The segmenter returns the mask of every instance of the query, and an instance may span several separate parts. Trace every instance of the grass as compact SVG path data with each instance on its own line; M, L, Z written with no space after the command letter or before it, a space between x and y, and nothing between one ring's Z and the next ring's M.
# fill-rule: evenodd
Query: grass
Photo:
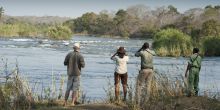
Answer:
M0 105L1 109L6 110L44 110L48 109L53 110L139 110L143 109L154 110L220 110L219 94L217 94L211 98L206 96L192 97L185 97L186 89L186 85L184 77L180 76L174 80L162 73L155 71L153 79L151 84L151 94L150 98L146 103L141 106L136 105L135 100L135 87L136 87L134 82L130 82L128 86L128 96L126 102L120 101L114 101L114 86L109 80L106 90L105 88L106 96L106 100L101 101L97 102L92 102L87 98L85 93L81 92L81 97L80 101L82 104L74 106L75 107L70 106L64 107L62 106L63 102L62 95L60 94L63 91L62 86L65 78L61 77L61 85L57 96L50 96L53 94L52 89L48 88L48 94L43 98L38 98L39 96L34 94L30 87L26 79L22 78L19 71L18 65L17 63L15 69L11 72L8 71L7 64L6 60L4 66L1 66L0 70L4 70L3 73L5 75L9 75L7 80L3 80L5 81L0 83ZM173 70L174 73L180 70ZM6 74L4 72L8 73Z

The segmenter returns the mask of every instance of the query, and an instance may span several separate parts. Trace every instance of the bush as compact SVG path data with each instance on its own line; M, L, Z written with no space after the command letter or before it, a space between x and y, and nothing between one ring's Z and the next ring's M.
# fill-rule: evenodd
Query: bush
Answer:
M169 28L160 31L155 34L154 38L153 47L156 51L157 54L161 56L178 56L182 55L185 56L189 56L191 52L192 48L192 45L190 36L187 35L180 31L176 29L173 29Z
M7 37L21 37L19 36L24 37L35 37L42 34L43 33L43 29L42 27L38 27L35 25L24 23L17 23L13 24L2 24L0 27L0 36Z
M50 38L60 40L70 39L72 34L71 30L66 26L55 26L51 27L48 29L47 36Z
M204 55L205 54L207 56L220 56L220 48L219 50L220 42L220 37L206 37L203 42Z

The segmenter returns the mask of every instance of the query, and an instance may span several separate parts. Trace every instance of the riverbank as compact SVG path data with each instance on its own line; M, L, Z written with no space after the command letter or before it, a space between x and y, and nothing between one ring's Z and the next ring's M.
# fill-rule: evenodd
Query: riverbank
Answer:
M216 99L212 99L205 97L201 96L199 97L181 97L171 98L164 100L158 100L154 102L150 102L148 103L146 108L149 110L219 110L220 108L220 101L219 101ZM131 107L135 105L133 104L132 106L132 104L128 102L112 103L102 103L84 104L72 106L62 106L62 101L58 101L51 104L44 103L44 104L37 103L32 109L33 110L44 110L48 109L53 110L138 110L134 107Z

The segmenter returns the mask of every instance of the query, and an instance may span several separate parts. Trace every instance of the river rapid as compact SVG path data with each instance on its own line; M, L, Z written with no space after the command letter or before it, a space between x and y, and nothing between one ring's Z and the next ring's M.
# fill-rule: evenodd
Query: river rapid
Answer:
M82 71L81 81L82 91L86 94L87 98L98 99L106 98L106 94L104 88L107 89L109 81L113 86L114 82L113 77L114 73L115 63L109 59L113 53L114 53L119 46L124 46L126 49L130 58L128 65L129 84L134 84L134 80L138 73L140 66L140 58L135 57L134 54L142 45L146 41L152 44L152 40L134 39L107 38L103 38L91 36L73 36L71 40L65 41L56 41L44 39L25 39L27 38L17 39L16 38L8 39L0 38L0 57L4 60L8 59L8 68L10 72L15 66L17 60L19 67L20 75L27 80L30 84L33 92L40 94L44 94L44 89L49 87L54 91L59 91L61 83L60 82L62 78L65 78L63 89L63 95L66 88L66 68L63 64L64 59L67 53L72 50L72 45L76 42L81 42L81 52L85 58L86 66ZM202 66L200 74L200 83L199 81L200 95L202 95L205 91L207 92L214 93L219 92L220 86L220 57L204 57L202 62ZM171 78L179 78L179 76L184 75L185 70L188 59L183 57L173 58L175 57L162 57L154 56L154 68L161 73L166 75ZM3 76L5 75L4 71L4 64L1 59L0 66L0 75Z

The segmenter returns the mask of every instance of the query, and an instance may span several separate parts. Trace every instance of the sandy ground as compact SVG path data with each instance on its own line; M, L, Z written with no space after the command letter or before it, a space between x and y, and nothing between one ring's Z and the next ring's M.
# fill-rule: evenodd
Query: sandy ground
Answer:
M220 101L216 100L217 99L212 99L204 97L177 97L175 98L171 98L163 100L153 101L146 104L145 109L150 110L220 110ZM108 104L104 103L90 104L84 104L72 106L62 106L60 102L59 104L55 105L38 106L32 110L132 110L132 108L125 104Z

